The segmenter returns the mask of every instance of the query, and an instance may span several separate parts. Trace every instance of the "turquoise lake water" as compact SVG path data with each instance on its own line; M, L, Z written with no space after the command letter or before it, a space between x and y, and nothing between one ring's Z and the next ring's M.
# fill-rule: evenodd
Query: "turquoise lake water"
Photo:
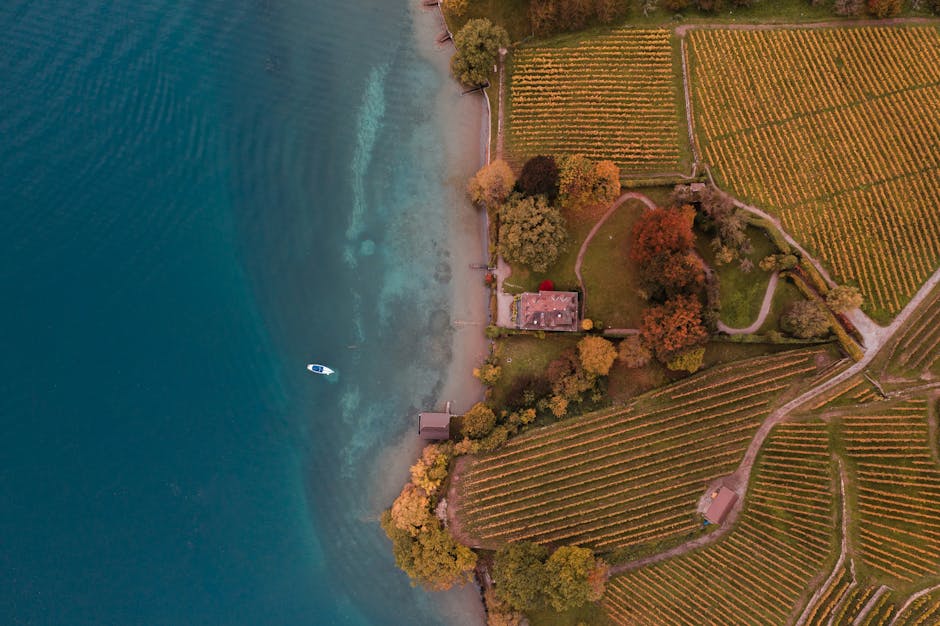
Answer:
M452 622L428 593L413 589L395 566L375 518L388 482L401 485L401 467L388 475L378 460L414 430L413 410L434 399L448 355L448 213L439 203L445 176L430 112L415 104L431 99L444 78L415 49L412 12L405 0L8 0L0 6L0 328L3 352L0 367L0 624L435 624ZM316 359L339 370L333 382L309 375L303 365Z

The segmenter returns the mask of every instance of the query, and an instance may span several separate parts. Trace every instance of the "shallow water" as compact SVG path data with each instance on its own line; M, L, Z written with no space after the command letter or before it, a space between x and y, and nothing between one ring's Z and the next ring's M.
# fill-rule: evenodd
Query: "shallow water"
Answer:
M414 14L405 1L151 0L128 2L13 0L0 8L0 83L0 238L0 330L5 350L0 365L0 501L0 617L4 623L69 624L95 623L394 624L476 623L473 592L429 596L396 571L376 517L400 486L416 448L414 410L438 403L454 345L452 295L465 261L451 239L456 228L472 228L475 217L452 206L475 158L454 160L468 129L448 126L440 95L472 117L473 103L459 104L430 51L416 46ZM311 376L303 366L314 359L339 371L334 380Z

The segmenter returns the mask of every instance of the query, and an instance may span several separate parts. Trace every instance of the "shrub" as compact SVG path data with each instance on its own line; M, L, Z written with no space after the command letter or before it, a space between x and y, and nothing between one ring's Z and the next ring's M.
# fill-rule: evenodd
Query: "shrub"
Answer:
M843 313L861 306L863 302L863 298L857 287L846 285L838 285L830 290L826 297L826 302L836 313Z
M637 368L642 367L648 364L652 356L649 349L643 344L640 335L632 335L621 341L618 350L618 356L627 368Z
M507 199L515 184L515 176L510 166L503 159L497 159L481 168L470 180L468 184L468 192L473 202L486 207L496 207Z
M581 322L581 329L586 332L591 331L594 327L593 321L589 318L584 318Z
M685 371L691 373L698 371L702 366L704 361L705 347L698 347L681 353L671 359L667 364L667 368L673 371Z
M499 366L488 363L484 363L481 367L473 369L473 375L481 381L486 387L493 387L498 382L501 375L501 367Z
M871 15L879 19L897 16L901 11L902 4L901 0L868 0L868 10Z
M784 330L798 338L805 339L820 338L828 333L830 324L827 316L817 302L802 300L791 305L781 318L781 325Z

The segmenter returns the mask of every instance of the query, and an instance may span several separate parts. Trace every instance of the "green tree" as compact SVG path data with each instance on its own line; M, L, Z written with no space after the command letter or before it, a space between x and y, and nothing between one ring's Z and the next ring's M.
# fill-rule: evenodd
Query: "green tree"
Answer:
M502 27L494 25L486 18L469 20L454 36L454 41L456 52L451 59L451 69L454 77L462 83L468 85L480 85L486 82L496 60L500 49L509 46L509 38L507 32Z
M577 346L581 363L584 369L590 373L602 376L606 376L609 372L610 368L617 356L617 351L611 342L602 337L594 336L586 336L580 340Z
M830 290L826 295L826 302L833 310L839 313L843 313L861 306L863 302L863 297L856 287L848 285L838 285Z
M564 250L567 238L563 217L558 210L548 205L544 196L528 197L514 195L503 205L499 230L499 250L508 261L523 264L538 272L545 272L556 261L559 254Z
M468 582L472 579L472 572L476 565L476 554L467 547L457 543L446 530L437 523L427 524L418 535L414 536L398 527L392 519L391 511L387 510L382 515L381 526L393 544L393 552L397 566L412 578L412 584L420 584L430 590L446 590L457 584Z
M498 381L501 375L501 367L490 363L484 363L478 368L474 368L473 372L473 376L480 380L485 386L490 387L494 386Z
M496 416L492 409L482 402L478 402L468 411L463 415L461 431L464 436L470 438L479 439L489 434L493 429L496 423Z
M546 577L545 562L548 557L548 550L543 546L531 542L509 543L495 554L493 573L497 597L513 609L519 611L526 611L538 608L543 603L543 592L547 582Z
M547 583L545 590L548 602L556 611L561 612L580 607L596 594L589 579L596 568L596 562L592 551L586 548L570 546L564 546L557 549L549 558L545 565Z
M494 208L507 199L516 182L515 175L507 162L498 158L480 169L470 180L468 184L468 192L473 202L480 205Z
M781 318L781 325L783 329L798 338L807 339L822 337L828 333L830 324L829 319L818 303L804 300L793 303Z

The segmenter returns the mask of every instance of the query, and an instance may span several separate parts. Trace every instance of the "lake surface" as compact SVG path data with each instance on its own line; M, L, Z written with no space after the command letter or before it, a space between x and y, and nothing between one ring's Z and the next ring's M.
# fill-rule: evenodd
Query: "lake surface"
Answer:
M437 401L452 350L450 290L455 274L447 240L453 213L441 201L456 193L441 145L441 111L415 105L432 101L447 79L416 47L414 8L405 0L116 0L7 0L0 9L0 331L3 353L0 365L0 622L38 624L471 624L477 617L458 610L470 593L433 596L412 587L395 566L376 517L400 487L415 451L413 411ZM332 380L311 376L303 366L312 360L329 364L339 372Z

